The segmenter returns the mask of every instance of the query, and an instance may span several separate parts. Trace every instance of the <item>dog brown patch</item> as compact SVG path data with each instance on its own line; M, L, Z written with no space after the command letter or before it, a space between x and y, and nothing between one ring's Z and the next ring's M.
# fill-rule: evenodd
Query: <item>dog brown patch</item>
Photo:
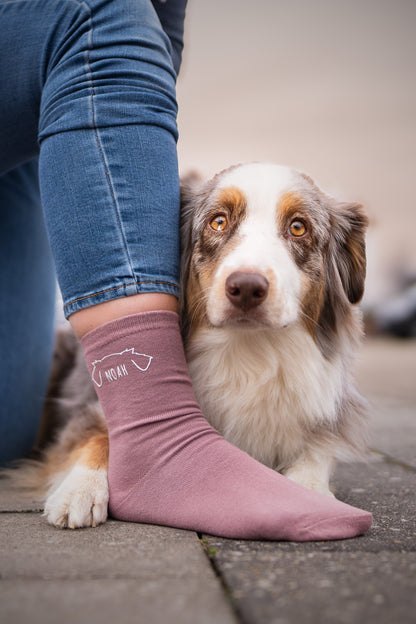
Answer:
M78 463L87 467L93 470L106 469L108 464L108 452L109 448L108 439L108 435L99 433L94 435L83 444L78 450L79 452Z
M305 267L313 250L317 243L311 223L310 207L305 199L301 196L293 192L287 192L281 199L277 207L277 224L282 236L286 239L293 257L297 265L301 268ZM293 236L289 233L289 229L290 225L293 220L299 220L304 224L306 229L305 234L299 237Z
M310 275L303 274L302 279L301 307L302 313L302 321L305 327L312 337L315 337L317 328L323 305L325 296L325 286L324 277L321 275L317 276L317 279L311 279Z
M278 210L277 214L280 222L281 227L285 227L292 218L303 211L305 206L305 201L301 196L294 192L286 192L281 198L278 204Z
M245 212L247 204L245 195L239 188L233 186L229 187L226 187L220 190L218 196L217 201L219 205L224 207L228 209L233 215L234 219L239 216L243 212Z
M277 214L278 226L282 234L287 241L291 254L302 272L301 285L302 283L301 298L302 321L308 332L315 338L317 325L324 301L324 269L321 245L318 244L317 235L312 225L313 219L312 213L316 212L316 207L308 204L308 199L294 192L287 192L280 200L277 207ZM300 220L306 225L306 234L300 237L291 236L288 232L289 225L295 218Z
M108 464L108 434L104 431L100 431L101 427L97 426L93 431L86 431L83 438L71 439L72 435L69 434L62 437L59 444L54 444L45 451L44 462L39 464L40 466L45 465L48 473L50 475L71 470L76 463L96 470L101 468L106 469ZM81 435L81 430L79 430L77 435Z
M237 239L232 240L228 239L227 245L219 247L216 254L206 255L207 248L203 248L204 253L199 253L197 248L194 252L191 259L186 291L187 309L187 314L192 324L193 330L208 324L206 307L208 294L213 282L213 279L219 265L226 254L230 253L237 243ZM226 277L224 276L223 281L219 288L223 289Z
M209 259L210 263L218 254L222 247L236 231L240 222L244 217L246 210L246 200L244 194L238 189L234 187L228 187L220 190L210 203L201 223L202 227L198 233L193 252L194 257L199 256L202 263ZM210 225L211 221L216 217L224 214L228 222L228 226L225 230L219 231L214 230Z
M232 239L238 231L238 226L244 218L246 213L247 202L244 193L233 185L219 190L216 194L213 193L198 221L198 231L194 233L194 245L192 249L187 279L186 294L187 315L194 329L206 323L206 296L218 266L225 254L231 251L235 243ZM228 227L222 231L215 231L210 226L212 219L221 214L227 217Z
M194 269L194 262L191 261L191 265L188 280L186 291L187 309L187 317L189 317L189 321L194 329L199 327L204 324L204 320L206 319L205 306L205 298L202 293L197 274Z

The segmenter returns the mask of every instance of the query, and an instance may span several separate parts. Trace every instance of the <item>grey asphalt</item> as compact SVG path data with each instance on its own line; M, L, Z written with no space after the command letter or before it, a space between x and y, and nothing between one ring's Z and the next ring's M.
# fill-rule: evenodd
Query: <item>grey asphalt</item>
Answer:
M370 398L372 419L372 449L366 463L338 464L334 480L338 497L354 505L368 509L374 514L374 525L366 536L350 540L303 544L276 542L227 540L164 527L110 521L98 528L75 531L55 529L47 524L36 501L26 500L0 482L0 624L96 623L181 624L249 624L361 624L414 623L416 610L416 389L415 379L416 341L402 342L371 338L365 344L357 374L361 388Z

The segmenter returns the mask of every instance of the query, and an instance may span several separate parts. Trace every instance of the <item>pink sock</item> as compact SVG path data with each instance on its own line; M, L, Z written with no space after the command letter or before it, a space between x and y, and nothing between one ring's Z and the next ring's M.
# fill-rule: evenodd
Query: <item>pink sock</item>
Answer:
M304 488L261 464L226 441L210 426L201 413L193 392L184 356L177 315L171 312L151 312L126 317L110 322L87 334L82 341L89 369L106 416L110 439L109 478L111 515L117 519L164 525L233 538L241 538L304 541L348 538L364 533L371 526L371 514Z

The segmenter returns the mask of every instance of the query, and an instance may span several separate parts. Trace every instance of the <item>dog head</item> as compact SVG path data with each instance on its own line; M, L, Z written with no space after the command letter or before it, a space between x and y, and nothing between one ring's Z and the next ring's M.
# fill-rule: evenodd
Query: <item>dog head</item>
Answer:
M308 176L294 169L268 164L248 164L230 168L204 183L190 177L182 183L182 282L184 288L182 300L185 337L191 327L207 326L251 329L268 328L279 330L296 323L302 323L324 350L329 354L332 339L351 306L359 301L363 295L366 263L365 254L365 233L367 221L360 205L339 203L321 191Z

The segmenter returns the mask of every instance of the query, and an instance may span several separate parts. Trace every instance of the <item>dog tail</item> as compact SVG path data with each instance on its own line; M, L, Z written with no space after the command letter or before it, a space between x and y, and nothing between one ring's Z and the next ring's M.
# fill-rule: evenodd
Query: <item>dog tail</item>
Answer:
M8 488L17 492L25 499L31 498L39 502L43 502L49 489L48 466L42 459L23 459L13 463L8 467L0 469L0 477Z
M8 488L19 492L24 498L30 497L40 501L44 499L50 486L51 473L55 470L55 463L51 457L51 447L55 442L58 434L63 425L63 418L59 406L62 402L61 398L62 392L62 385L69 373L73 368L78 347L76 339L70 328L59 328L56 335L51 375L40 426L35 444L29 458L14 461L4 468L0 468L0 477Z

